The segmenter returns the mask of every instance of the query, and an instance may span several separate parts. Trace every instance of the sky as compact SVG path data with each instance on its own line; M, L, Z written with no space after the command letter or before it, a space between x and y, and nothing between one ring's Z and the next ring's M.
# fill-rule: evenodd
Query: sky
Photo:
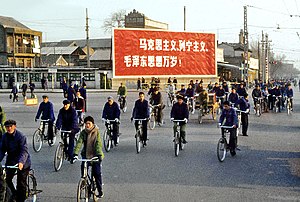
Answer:
M238 42L238 35L243 26L244 19L243 15L244 13L243 6L247 5L248 19L248 23L249 43L261 41L262 32L268 33L272 51L277 55L286 55L287 62L294 63L295 67L300 68L300 0L188 0L80 0L27 0L25 1L15 0L6 1L0 5L0 15L12 17L29 27L29 28L43 32L43 42L56 41L67 39L83 39L86 37L85 28L85 14L86 8L88 9L90 32L90 38L101 38L110 37L111 33L105 33L102 27L104 20L113 13L123 9L128 13L134 9L144 14L151 19L167 23L169 24L169 30L176 31L183 31L183 9L186 5L186 31L201 32L211 32L216 33L219 43L224 42Z

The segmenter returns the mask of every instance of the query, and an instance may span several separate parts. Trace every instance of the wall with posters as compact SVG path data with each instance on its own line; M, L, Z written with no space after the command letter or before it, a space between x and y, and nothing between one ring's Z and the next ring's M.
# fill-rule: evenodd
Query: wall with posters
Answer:
M136 79L139 77L155 77L166 78L170 76L179 78L184 78L184 80L202 78L213 79L217 79L216 42L216 35L212 33L178 32L142 29L115 29L113 39L113 80L132 79Z

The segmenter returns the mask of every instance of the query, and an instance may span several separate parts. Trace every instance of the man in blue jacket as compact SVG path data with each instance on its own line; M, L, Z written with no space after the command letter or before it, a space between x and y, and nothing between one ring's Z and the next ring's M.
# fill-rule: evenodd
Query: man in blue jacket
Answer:
M223 106L223 110L219 120L219 125L228 126L233 126L233 128L231 129L229 129L230 134L230 138L229 142L230 152L232 156L236 155L235 148L236 150L237 139L236 141L237 135L236 137L237 133L238 120L237 115L235 110L230 106L228 101L224 101ZM223 135L224 131L222 128L222 133Z
M40 103L37 114L36 113L35 121L37 121L42 113L41 119L44 120L49 120L48 123L48 139L50 144L53 144L53 124L55 120L53 105L49 100L48 96L47 95L43 95L42 98L43 98L43 102ZM43 128L45 128L45 122L43 122L44 126Z
M136 119L149 119L149 114L150 116L149 109L149 104L147 100L145 100L145 96L143 92L139 92L139 99L135 101L135 103L132 114L131 120ZM147 126L148 120L143 120L142 123L143 137L142 135L143 145L145 146L147 145L146 141L148 140L147 137ZM135 121L135 125L136 131L138 128L138 121Z
M185 120L185 122L180 122L180 134L183 140L182 141L183 145L187 143L186 138L186 133L185 131L187 122L189 117L189 113L187 104L184 101L183 103L184 97L181 95L177 95L177 103L174 104L171 110L171 120ZM174 135L175 135L177 128L177 123L174 123L173 130L174 128Z
M60 109L59 112L56 123L56 126L58 130L63 129L61 130L71 131L71 133L69 135L69 144L67 144L67 139L65 138L63 138L64 144L68 146L66 146L64 147L65 151L68 155L68 159L71 163L72 161L74 146L75 135L79 130L78 123L78 119L76 111L73 107L70 106L70 101L68 100L64 100L63 103L63 108Z
M245 97L241 97L236 103L236 105L239 105L239 109L244 112L241 112L241 116L242 130L243 137L244 136L248 136L247 132L248 128L248 115L250 110L250 106L248 98L248 94L246 94Z
M0 161L2 161L5 156L6 151L7 153L6 161L5 166L12 166L17 165L18 169L17 170L17 190L16 190L12 181L15 174L16 169L6 169L6 181L7 185L11 190L14 196L16 196L16 202L24 202L26 198L27 180L27 176L29 173L31 165L30 155L28 151L28 147L26 138L20 131L16 130L16 121L12 120L7 120L4 124L7 132L3 135L2 142L2 146L0 150Z
M109 96L108 99L107 103L105 104L103 109L102 118L104 121L107 120L114 120L116 121L112 123L113 125L113 135L114 145L116 146L118 145L118 141L117 141L119 133L119 127L120 113L120 109L118 103L114 101L112 96Z

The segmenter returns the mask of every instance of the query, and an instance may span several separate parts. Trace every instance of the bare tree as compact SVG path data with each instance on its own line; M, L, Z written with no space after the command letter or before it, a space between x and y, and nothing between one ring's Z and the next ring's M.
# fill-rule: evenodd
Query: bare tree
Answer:
M125 20L126 10L120 10L118 11L113 13L107 18L106 18L102 27L104 28L105 33L107 33L111 32L114 27L119 27L117 28L125 27Z

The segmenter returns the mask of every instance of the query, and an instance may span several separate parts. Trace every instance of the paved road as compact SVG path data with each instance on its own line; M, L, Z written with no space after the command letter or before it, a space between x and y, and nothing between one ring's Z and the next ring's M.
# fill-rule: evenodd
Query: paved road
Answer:
M216 126L216 122L207 117L203 120L203 124L199 125L196 119L197 115L191 115L187 130L187 138L188 144L178 157L174 156L171 124L169 120L170 108L166 107L165 112L165 118L166 124L149 132L149 145L137 155L135 149L134 128L130 120L132 105L137 96L137 92L130 92L128 97L129 111L122 115L120 145L106 154L103 163L103 175L105 196L102 201L246 201L300 201L300 112L300 93L296 92L295 99L294 115L290 116L283 112L278 114L271 113L265 114L258 118L253 115L250 116L249 137L239 137L239 144L241 149L234 158L228 156L223 163L218 162L216 154L216 143L220 136L220 131ZM25 107L22 102L11 103L7 94L0 94L1 104L7 113L7 117L17 120L18 129L24 132L27 136L34 169L38 180L38 186L44 191L38 196L39 201L47 202L58 201L64 202L76 201L76 189L80 176L80 163L72 165L65 161L61 171L55 172L53 166L53 160L55 148L44 145L40 153L35 153L32 148L32 133L39 125L33 121L38 106ZM100 120L103 105L108 96L115 93L96 92L88 95L88 114L94 116L101 132L105 130ZM61 93L57 94L49 93L50 99L54 103L56 114L62 105Z

